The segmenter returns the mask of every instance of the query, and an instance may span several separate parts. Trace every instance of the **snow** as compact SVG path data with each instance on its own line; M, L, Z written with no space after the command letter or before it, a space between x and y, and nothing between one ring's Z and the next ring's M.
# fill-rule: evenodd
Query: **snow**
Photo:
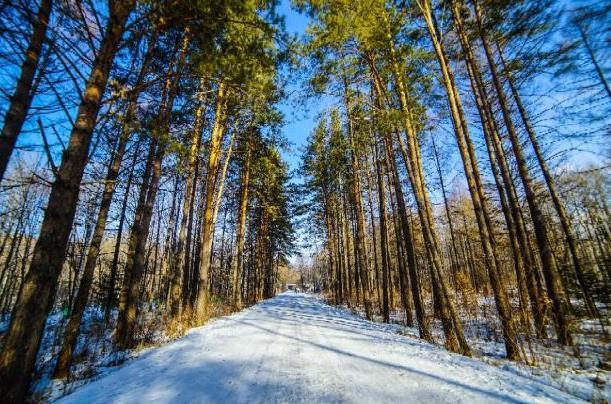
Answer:
M347 402L370 403L393 402L555 402L580 402L578 398L548 385L541 379L523 376L513 371L447 352L442 348L397 333L396 326L369 322L342 308L329 306L316 296L287 292L231 316L219 318L191 331L184 337L163 347L152 349L127 362L124 366L78 389L72 394L60 399L61 403L151 402L164 403L204 402L244 403L249 402Z

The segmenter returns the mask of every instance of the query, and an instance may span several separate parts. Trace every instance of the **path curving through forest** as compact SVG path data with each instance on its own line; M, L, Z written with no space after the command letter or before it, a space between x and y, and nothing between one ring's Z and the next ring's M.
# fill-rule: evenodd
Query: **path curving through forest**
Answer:
M441 348L395 333L392 326L366 321L344 309L330 306L313 296L288 292L265 301L234 315L217 319L202 327L191 330L185 337L166 346L152 350L104 377L86 385L59 401L63 403L128 403L139 402L178 403L205 402L216 403L323 402L380 403L435 402L576 402L576 398L544 384L478 361L447 352Z

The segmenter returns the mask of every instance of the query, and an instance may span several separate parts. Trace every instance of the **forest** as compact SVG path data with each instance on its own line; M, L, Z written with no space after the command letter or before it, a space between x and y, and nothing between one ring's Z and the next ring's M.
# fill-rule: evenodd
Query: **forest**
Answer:
M398 324L415 337L468 357L488 356L533 367L586 369L596 385L609 380L609 312L611 277L610 151L611 87L609 83L611 4L605 1L406 0L0 0L0 268L0 400L4 402L45 401L49 383L68 383L93 377L100 366L119 365L137 350L181 337L192 328L274 297L291 281L371 321ZM306 21L302 30L287 25L286 8ZM288 122L311 117L298 134L286 129Z

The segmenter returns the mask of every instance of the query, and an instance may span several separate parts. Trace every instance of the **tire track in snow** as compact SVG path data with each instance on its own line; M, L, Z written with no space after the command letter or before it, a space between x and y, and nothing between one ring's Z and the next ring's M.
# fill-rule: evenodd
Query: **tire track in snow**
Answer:
M576 398L537 381L525 378L479 361L448 353L440 348L409 337L394 334L389 326L369 322L342 309L329 306L313 296L289 293L267 300L239 313L212 321L207 325L193 330L180 340L159 348L88 384L60 401L66 403L117 403L121 402L188 403L306 403L463 402L474 403L505 402L576 402Z

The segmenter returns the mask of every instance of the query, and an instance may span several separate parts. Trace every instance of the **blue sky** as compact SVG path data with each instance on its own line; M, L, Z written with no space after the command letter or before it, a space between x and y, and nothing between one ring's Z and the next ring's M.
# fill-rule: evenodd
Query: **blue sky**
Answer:
M291 144L291 149L282 153L284 158L289 164L291 170L296 169L299 165L300 150L306 141L315 124L316 115L326 107L326 103L319 103L318 100L309 100L304 104L299 104L295 97L288 96L279 106L285 118L285 123L282 129L283 135L288 139ZM308 23L308 17L299 13L291 8L290 4L290 0L282 0L281 4L278 10L280 14L285 16L286 29L291 34L296 34L300 35L304 34ZM304 83L293 82L286 90L288 94L296 94L300 89L300 85Z
M291 81L285 90L289 96L278 107L284 115L285 121L281 131L284 136L290 143L290 149L282 152L283 159L288 162L291 172L299 167L301 150L314 127L317 114L326 108L328 104L328 100L321 102L321 99L301 101L301 97L296 97L303 84L297 81ZM285 18L286 30L291 34L304 35L309 20L307 16L300 14L291 8L289 0L283 0L278 10ZM298 249L303 256L308 256L314 249L305 238L305 234L298 228ZM298 256L293 256L289 258L293 264L297 262ZM296 177L296 181L300 183L301 179Z

